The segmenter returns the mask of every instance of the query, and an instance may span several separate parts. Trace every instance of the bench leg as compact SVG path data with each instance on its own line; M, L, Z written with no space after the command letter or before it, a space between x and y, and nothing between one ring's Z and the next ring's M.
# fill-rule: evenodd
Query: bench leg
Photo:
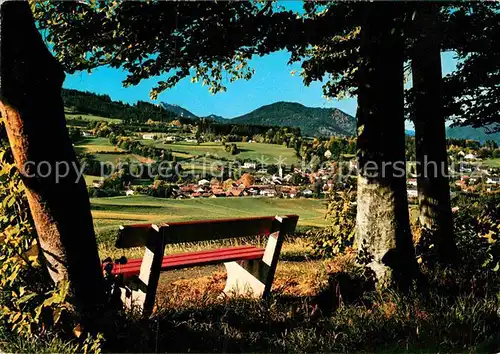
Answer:
M159 230L153 225L151 241L145 248L145 253L141 263L141 267L139 275L133 290L121 288L121 297L124 305L128 308L138 308L144 316L149 316L153 311L156 293L160 274L164 251L164 243Z
M263 296L266 287L264 274L260 276L262 265L262 261L259 260L255 261L230 262L224 263L227 273L226 285L223 292L228 295L250 295L254 297L259 297Z
M265 297L269 295L274 277L285 233L287 232L287 228L283 227L287 222L287 217L276 217L273 229L275 232L271 233L268 240L262 260L251 261L231 262L225 263L227 274L227 279L224 293L228 295L234 294L239 295L251 295L255 297Z

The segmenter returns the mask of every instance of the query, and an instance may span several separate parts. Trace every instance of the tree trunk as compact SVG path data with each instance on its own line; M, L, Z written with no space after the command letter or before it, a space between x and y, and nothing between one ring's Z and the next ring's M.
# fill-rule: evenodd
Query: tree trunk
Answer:
M28 2L7 1L1 5L1 39L0 108L15 161L27 188L27 197L38 235L40 248L51 276L56 283L67 279L70 283L70 296L78 314L84 317L93 315L105 301L104 283L99 260L88 195L83 178L77 181L76 169L80 169L66 126L61 90L65 75L59 64L46 48L40 35L35 26ZM69 166L68 176L64 176L63 162ZM56 167L60 168L61 176L57 176ZM28 162L33 163L26 168Z
M358 155L359 171L357 195L357 233L355 241L358 250L365 249L372 258L370 266L375 273L379 287L386 287L394 284L406 288L416 274L416 263L410 228L406 188L406 173L404 119L403 80L404 43L400 26L395 19L401 19L402 7L395 4L379 4L367 3L365 18L361 32L361 56L364 60L360 63L357 118L358 122Z
M441 39L437 16L439 11L439 4L421 3L416 6L415 27L416 33L414 47L412 53L412 73L414 97L414 113L417 169L417 180L419 211L419 221L423 231L423 236L428 235L435 246L440 259L446 262L453 260L456 255L456 247L453 239L452 216L450 198L445 125L442 102L442 78L440 48Z

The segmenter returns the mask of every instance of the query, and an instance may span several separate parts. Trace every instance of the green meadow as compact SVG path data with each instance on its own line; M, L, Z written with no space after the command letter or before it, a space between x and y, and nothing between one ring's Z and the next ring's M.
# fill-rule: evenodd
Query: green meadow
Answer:
M224 158L233 159L251 159L265 162L268 164L275 164L279 161L285 164L294 164L298 162L294 149L279 145L261 143L235 142L241 153L233 155L225 151L224 146L220 143L210 142L206 143L202 143L198 145L193 143L174 143L170 144L158 143L147 140L141 140L145 145L153 144L157 147L167 149L171 149L174 153L183 154L178 156L186 158L197 156L206 156L207 154Z
M71 125L71 120L93 121L104 121L112 123L121 124L123 120L116 118L111 118L93 115L87 114L67 113L67 111L65 115L69 125Z
M205 198L181 200L156 198L148 196L124 196L120 197L100 198L91 198L91 207L95 225L98 232L117 230L120 225L139 223L153 223L201 219L213 219L273 215L296 214L300 216L299 225L306 226L324 226L325 205L323 200L307 199L287 199L247 197L235 198Z
M76 146L75 144L75 149L77 153L83 152L84 153L88 153L111 152L123 152L124 150L115 146L110 143L108 138L98 137L94 138L85 138L80 141Z
M491 159L485 160L481 163L484 165L491 167L495 167L500 168L500 158L495 158L497 159Z
M96 160L101 162L117 164L120 161L124 162L128 160L132 163L137 163L141 162L145 163L150 162L149 159L134 154L128 153L124 150L111 144L108 138L97 137L95 138L86 138L81 140L75 147L75 151L78 153L86 153L93 154Z

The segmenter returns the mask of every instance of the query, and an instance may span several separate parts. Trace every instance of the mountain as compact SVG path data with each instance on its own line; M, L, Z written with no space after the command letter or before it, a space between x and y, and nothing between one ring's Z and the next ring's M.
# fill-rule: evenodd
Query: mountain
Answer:
M216 114L211 114L211 115L203 117L201 118L210 119L216 122L221 123L226 123L230 122L230 120L221 116L215 115Z
M167 102L162 102L160 105L165 109L168 111L172 112L178 116L186 118L187 118L195 119L200 118L194 114L186 109L178 105L174 105L166 103Z
M475 140L479 141L483 143L487 140L494 140L498 144L500 144L500 133L487 134L487 128L489 127L474 128L470 126L466 126L462 127L456 126L458 127L447 127L446 133L448 138L462 139ZM489 126L490 130L494 126Z
M228 122L240 124L257 125L281 126L300 127L303 136L329 136L333 135L350 136L355 135L356 129L356 122L355 118L336 108L317 108L307 107L301 104L292 102L277 102L272 104L263 106L247 114L232 119Z

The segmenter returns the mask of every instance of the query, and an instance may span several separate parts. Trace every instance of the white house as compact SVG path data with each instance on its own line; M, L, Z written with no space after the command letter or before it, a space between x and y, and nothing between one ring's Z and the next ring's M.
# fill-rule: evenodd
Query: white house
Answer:
M313 192L309 189L304 189L306 190L302 191L302 194L305 196L312 196L313 194Z
M270 197L274 197L276 193L275 190L267 189L260 191L260 195Z
M407 182L407 184L411 185L416 187L417 185L417 180L412 178L413 179L408 179Z
M488 184L500 184L500 177L496 176L490 176L492 177L487 177L486 182Z
M134 194L134 190L129 190L131 189L125 191L126 196L133 196Z
M464 159L471 160L476 160L477 158L474 154L468 153L470 154L466 154L464 157Z
M418 195L418 191L415 189L407 189L407 192L408 198L416 198Z
M82 136L85 137L93 137L93 134L90 132L86 131L82 131Z
M256 163L249 162L245 162L243 165L243 168L248 169L256 169Z
M198 184L200 186L208 186L210 185L210 181L206 180L207 179L203 179L199 181Z
M327 159L331 159L329 158L333 155L332 154L330 150L326 150L324 154L324 158L325 156Z
M178 139L174 136L167 136L165 139L166 142L174 142Z
M142 139L145 140L154 140L155 134L143 134Z
M259 194L259 190L252 188L251 187L248 191L248 193L252 194L253 195L257 195Z
M278 177L280 176L273 175L272 178L272 182L275 183L276 183L281 185L282 183L282 178Z

